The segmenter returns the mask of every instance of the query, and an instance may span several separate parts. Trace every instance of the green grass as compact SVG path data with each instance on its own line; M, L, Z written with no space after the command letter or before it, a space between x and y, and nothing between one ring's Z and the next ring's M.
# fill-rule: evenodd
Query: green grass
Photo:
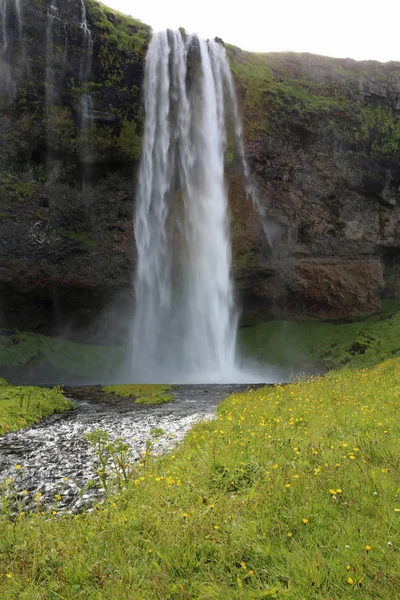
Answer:
M226 45L227 52L232 71L237 81L247 137L251 139L267 132L275 132L281 136L290 135L299 130L306 132L317 132L323 129L338 138L352 144L356 143L361 151L375 155L399 157L400 119L389 107L362 105L354 93L355 83L360 77L371 77L371 71L366 63L349 62L339 59L291 52L259 53L245 52L231 45ZM340 86L337 80L334 85L328 76L324 81L315 81L313 70L315 63L321 65L325 64L326 72L334 76L340 76ZM382 75L383 81L390 81L394 73L389 64Z
M343 323L336 323L316 321L272 321L240 330L239 342L242 353L280 367L290 368L294 371L311 371L316 368L324 370L342 368L355 369L372 366L391 356L400 356L400 305L393 302L386 302L381 312L362 321Z
M34 359L38 360L38 365L59 371L65 377L69 376L97 380L116 372L118 368L123 362L125 351L124 347L81 344L60 338L54 338L28 332L15 332L10 335L0 335L0 367L21 374L26 366L27 369Z
M344 600L348 598L393 600L400 585L400 460L399 449L400 423L400 358L392 359L368 370L331 374L321 378L233 395L221 404L216 419L195 426L174 453L159 458L146 454L132 472L125 491L92 513L73 516L42 514L21 515L15 522L3 515L0 548L0 598L61 598L159 600L280 598L294 600Z
M173 395L163 393L174 387L170 385L150 384L119 384L102 387L103 391L109 394L114 394L123 398L127 397L136 399L133 401L137 404L150 405L157 405L172 402L173 400Z
M10 386L0 379L0 435L19 429L27 427L34 424L56 412L60 412L65 411L73 407L72 403L63 396L59 388L48 389L26 386Z

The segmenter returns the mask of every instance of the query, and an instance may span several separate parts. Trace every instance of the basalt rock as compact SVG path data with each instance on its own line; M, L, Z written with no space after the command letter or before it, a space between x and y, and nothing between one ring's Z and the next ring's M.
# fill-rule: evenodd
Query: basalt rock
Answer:
M142 98L145 58L151 28L91 0L86 0L87 22L93 41L90 74L81 75L85 52L81 3L74 0L59 0L56 26L50 31L51 0L22 0L20 17L11 6L6 12L7 45L0 48L0 325L51 333L66 323L83 337L91 336L91 323L111 305L121 314L132 302L132 277L136 260L132 221L136 173L144 121ZM295 53L253 55L226 44L244 117L246 148L257 182L262 217L243 190L240 162L232 146L227 153L227 169L232 220L233 271L244 314L256 319L278 314L316 318L351 318L376 311L384 295L400 298L400 63L356 62ZM83 115L82 100L90 96L91 110ZM115 321L109 335L118 337L124 328L116 330Z

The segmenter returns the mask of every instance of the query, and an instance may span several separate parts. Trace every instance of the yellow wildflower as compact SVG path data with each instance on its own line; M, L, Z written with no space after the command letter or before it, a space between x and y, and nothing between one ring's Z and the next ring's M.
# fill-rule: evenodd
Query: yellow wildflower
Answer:
M353 585L353 580L350 576L347 580L347 582L349 585Z

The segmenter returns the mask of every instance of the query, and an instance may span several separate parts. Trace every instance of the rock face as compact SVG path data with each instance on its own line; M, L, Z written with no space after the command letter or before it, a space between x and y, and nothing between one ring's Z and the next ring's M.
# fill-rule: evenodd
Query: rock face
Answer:
M86 17L94 47L90 57L83 22L83 4L74 0L21 0L19 15L11 1L4 14L7 43L0 41L0 325L51 333L63 326L91 338L90 324L112 305L120 313L132 303L132 278L135 262L132 216L135 188L135 178L143 128L142 89L149 27L90 0L86 0ZM277 314L318 318L344 318L369 314L378 308L384 295L400 298L400 63L355 62L294 53L255 55L227 46L245 122L246 147L257 181L262 212L262 220L243 190L238 160L233 151L226 154L232 220L233 270L245 317L262 318ZM112 335L121 335L113 324Z
M350 318L376 311L384 295L399 299L400 249L400 63L357 62L294 53L254 55L229 48L242 103L247 134L247 149L258 180L261 201L269 224L270 248L266 247L260 225L253 221L245 230L253 232L235 243L235 266L244 278L243 292L255 314L271 309L274 313L315 318ZM244 214L244 208L237 207L238 214Z

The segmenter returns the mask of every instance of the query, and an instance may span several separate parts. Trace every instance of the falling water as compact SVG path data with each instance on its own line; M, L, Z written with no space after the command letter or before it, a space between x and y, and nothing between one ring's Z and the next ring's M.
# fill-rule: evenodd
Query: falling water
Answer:
M81 19L80 28L82 32L82 46L83 54L80 67L80 77L81 81L87 81L90 75L91 71L92 58L93 48L93 42L91 30L89 28L86 17L86 8L85 1L81 0Z
M57 99L57 93L56 70L62 69L66 62L68 39L66 22L60 17L57 5L56 0L53 0L52 4L48 7L47 12L46 41L46 93L45 97L47 117L49 117L53 106L55 105ZM63 51L61 55L58 47L61 40L63 41Z
M21 11L20 0L0 0L0 16L2 24L1 30L0 43L0 47L6 52L9 40L9 33L8 28L10 21L10 17L14 12L15 16L16 24L18 31L18 37L21 38L22 36L22 26Z
M60 102L59 92L60 92L59 82L66 63L68 46L67 23L61 18L57 4L57 0L52 0L51 4L47 9L46 38L46 64L45 97L46 137L46 165L48 173L48 181L51 185L53 178L57 178L57 167L54 160L54 146L57 141L57 136L54 131L54 121L57 117L57 106ZM63 316L60 308L59 293L56 283L52 283L52 302L55 320L58 330L61 330L63 323ZM53 199L52 195L49 195L49 205L51 206Z
M136 303L133 332L133 376L137 381L233 381L238 379L235 351L238 314L235 306L230 269L231 256L227 194L224 173L224 154L227 142L227 129L229 114L233 119L243 164L247 169L233 83L224 48L216 42L189 38L185 43L180 33L169 31L154 34L147 55L145 82L145 102L146 118L142 161L140 167L135 220L135 230L138 259L135 285ZM188 57L197 53L199 66L193 77L193 65L188 69Z
M91 148L90 139L90 135L93 118L93 102L91 94L87 91L80 94L79 105L80 129L80 152L83 166L82 175L82 187L84 189L88 175L88 157ZM81 18L80 29L82 33L82 56L80 66L80 80L81 84L85 84L90 79L92 65L93 45L92 34L87 22L86 15L86 8L85 1L81 0Z
M23 55L22 31L22 21L20 0L0 0L0 92L9 102L14 98L16 81L15 70L15 64L11 64L16 57ZM14 46L13 41L17 41L19 47Z

